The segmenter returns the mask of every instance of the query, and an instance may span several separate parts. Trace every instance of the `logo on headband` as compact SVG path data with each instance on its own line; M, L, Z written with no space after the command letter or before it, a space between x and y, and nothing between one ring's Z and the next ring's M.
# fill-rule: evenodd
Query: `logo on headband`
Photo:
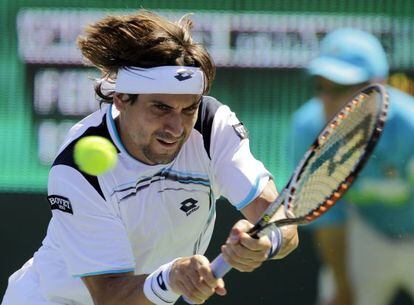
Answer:
M179 70L178 70L176 75L174 76L177 80L182 81L192 78L192 76L194 73L193 71L185 69L181 69Z

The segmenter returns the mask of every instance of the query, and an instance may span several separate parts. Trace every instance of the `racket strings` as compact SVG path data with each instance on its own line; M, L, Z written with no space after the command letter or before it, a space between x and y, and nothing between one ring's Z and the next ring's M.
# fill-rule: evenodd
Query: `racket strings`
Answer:
M347 188L346 180L355 169L360 160L364 155L371 136L376 128L375 119L379 110L376 94L372 96L361 95L356 99L348 104L344 111L334 118L319 138L320 144L315 150L313 155L301 173L295 185L296 190L295 194L289 203L289 207L296 217L314 216L318 216L317 210L322 208L324 210L328 202L328 209L339 195L334 192L341 192Z

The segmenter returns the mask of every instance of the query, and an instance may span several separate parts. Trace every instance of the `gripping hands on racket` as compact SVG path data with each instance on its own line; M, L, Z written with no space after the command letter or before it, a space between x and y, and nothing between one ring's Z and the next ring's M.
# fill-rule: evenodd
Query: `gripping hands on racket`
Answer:
M247 233L253 228L255 222L259 219L266 206L273 202L277 196L276 187L271 179L263 191L252 203L241 211L248 220L240 220L232 227L225 244L221 247L223 258L236 269L243 272L249 272L254 270L260 266L268 258L271 247L271 242L267 236L258 239L251 236ZM213 272L208 259L200 255L188 257L180 259L175 262L169 275L170 285L173 290L184 295L185 300L193 304L201 304L213 294L226 295L223 279L217 278ZM283 246L279 254L283 256L294 250L298 243L297 232L296 225L285 227ZM283 208L281 208L278 217L283 218L285 214Z

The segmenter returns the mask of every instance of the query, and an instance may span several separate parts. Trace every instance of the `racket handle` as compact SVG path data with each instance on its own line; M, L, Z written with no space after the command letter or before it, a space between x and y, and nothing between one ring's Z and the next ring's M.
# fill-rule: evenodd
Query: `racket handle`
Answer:
M222 256L222 254L220 254L212 261L210 265L212 272L216 278L220 278L224 277L224 275L228 273L232 268L227 262L225 262ZM189 304L194 304L184 296L183 297L184 301L188 303Z
M232 268L223 258L222 254L220 254L212 261L210 265L212 272L216 278L221 278L229 272Z

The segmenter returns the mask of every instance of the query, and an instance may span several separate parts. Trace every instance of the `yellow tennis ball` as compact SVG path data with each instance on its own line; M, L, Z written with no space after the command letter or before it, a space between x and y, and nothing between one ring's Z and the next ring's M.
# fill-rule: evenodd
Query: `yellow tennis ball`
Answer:
M106 172L114 167L117 161L117 151L113 144L107 139L99 136L88 136L81 139L75 144L74 151L74 161L82 171L90 175L97 176L102 174Z

